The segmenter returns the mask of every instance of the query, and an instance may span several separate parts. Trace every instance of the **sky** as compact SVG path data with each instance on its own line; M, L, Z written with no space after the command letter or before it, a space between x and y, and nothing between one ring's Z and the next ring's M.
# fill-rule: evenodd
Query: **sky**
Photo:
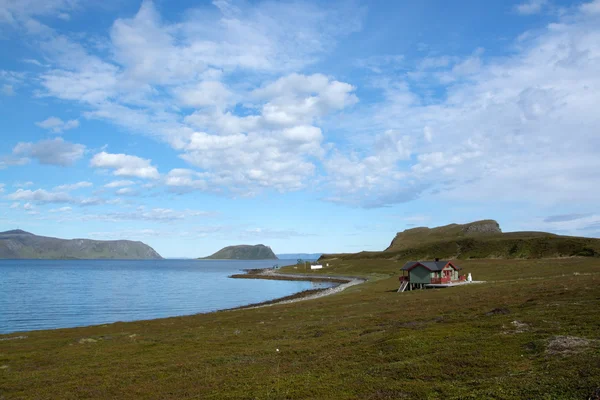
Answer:
M36 234L64 238L125 239L145 241L165 257L201 257L233 244L267 244L276 252L350 252L385 249L399 230L495 218L504 231L531 230L600 238L600 1L524 0L469 0L284 2L276 1L0 0L0 230L21 228Z

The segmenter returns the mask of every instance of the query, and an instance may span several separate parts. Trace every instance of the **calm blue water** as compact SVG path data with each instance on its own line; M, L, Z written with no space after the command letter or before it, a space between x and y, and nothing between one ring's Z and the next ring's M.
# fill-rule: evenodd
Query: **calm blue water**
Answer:
M296 260L238 261L192 260L156 260L132 261L108 260L0 260L0 333L81 326L195 314L246 305L285 296L308 289L332 286L328 283L234 279L226 277L246 268L258 268L294 264Z

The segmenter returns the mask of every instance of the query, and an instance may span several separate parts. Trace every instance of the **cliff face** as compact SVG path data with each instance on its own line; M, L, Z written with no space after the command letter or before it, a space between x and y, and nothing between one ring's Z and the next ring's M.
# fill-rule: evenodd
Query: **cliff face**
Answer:
M243 245L229 246L222 249L210 256L202 258L205 259L221 259L244 260L263 260L278 259L271 249L270 247L260 244L258 245Z
M113 241L104 241L84 239L78 239L68 240L49 237L39 236L20 230L14 230L0 233L0 258L5 259L163 259L160 255L148 245L138 241L119 240Z
M452 224L434 228L420 227L406 230L398 233L389 246L385 251L397 251L421 245L425 243L446 240L459 239L469 237L473 237L488 236L502 233L499 224L494 220L482 220L464 224Z

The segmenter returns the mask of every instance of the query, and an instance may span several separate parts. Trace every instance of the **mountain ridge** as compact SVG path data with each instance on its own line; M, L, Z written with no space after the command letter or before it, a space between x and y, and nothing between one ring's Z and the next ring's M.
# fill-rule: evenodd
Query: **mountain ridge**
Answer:
M62 239L53 237L36 235L19 229L0 232L0 259L163 259L152 247L140 241L120 240L105 241L79 238L73 239Z

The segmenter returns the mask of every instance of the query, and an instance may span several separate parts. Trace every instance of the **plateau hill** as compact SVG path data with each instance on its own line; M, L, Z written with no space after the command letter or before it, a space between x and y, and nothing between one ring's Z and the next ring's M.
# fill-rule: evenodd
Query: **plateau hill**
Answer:
M273 253L270 247L260 244L256 245L239 245L226 247L207 257L201 258L202 259L218 259L241 260L275 260L279 258Z
M148 245L138 241L120 240L106 241L83 239L75 239L69 240L35 235L21 230L12 230L0 233L0 259L163 259L160 255Z
M354 254L322 255L321 259L329 259L335 257L343 259L377 259L400 260L420 260L437 258L460 259L489 258L540 258L586 256L600 256L600 239L556 235L551 233L539 232L513 232L503 233L495 220L484 220L463 224L452 224L434 228L420 227L398 232L388 248L380 252L362 252Z

